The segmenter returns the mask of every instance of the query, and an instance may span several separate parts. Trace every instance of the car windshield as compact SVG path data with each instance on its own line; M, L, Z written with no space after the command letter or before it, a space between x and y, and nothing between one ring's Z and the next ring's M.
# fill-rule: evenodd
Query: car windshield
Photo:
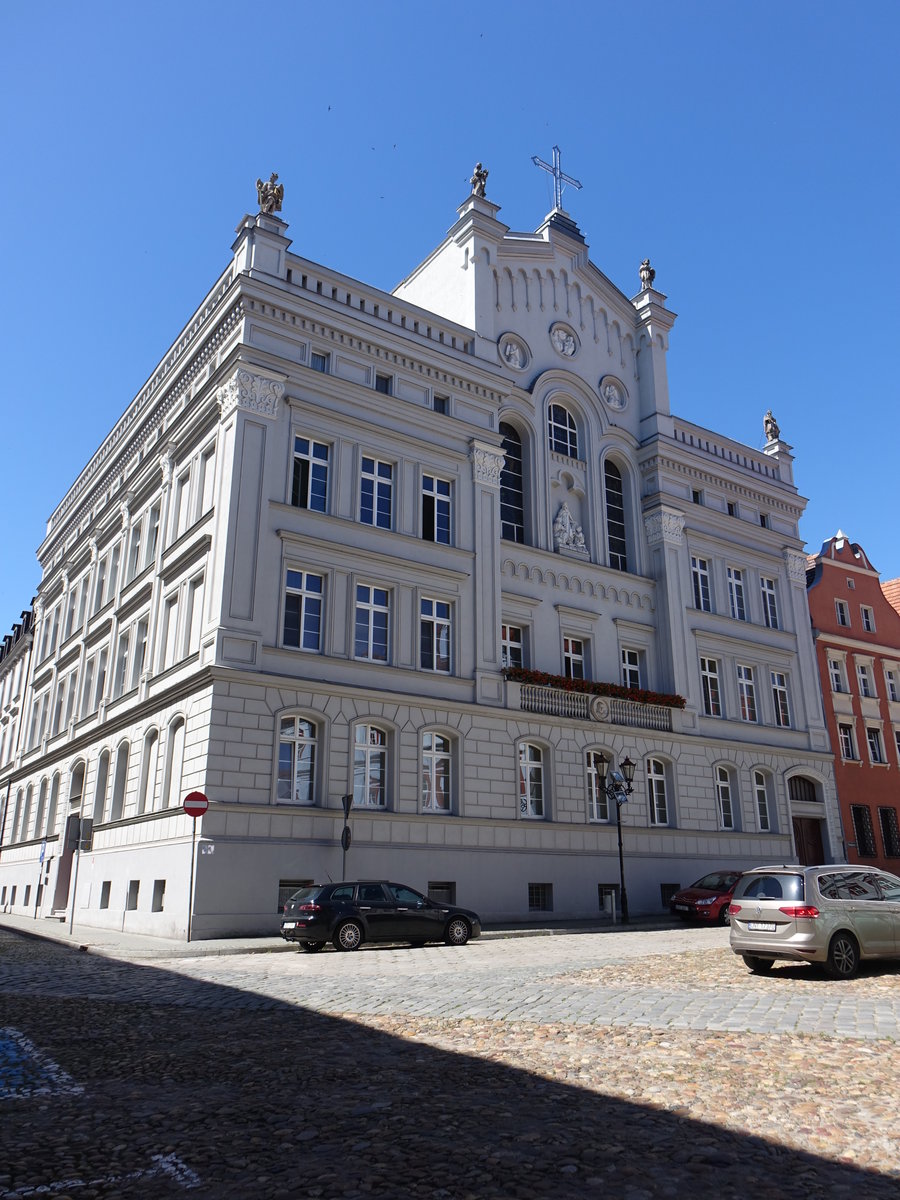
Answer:
M769 899L779 900L784 899L803 901L804 897L803 877L798 874L749 874L741 879L735 891L735 900L742 898Z
M717 872L706 875L690 886L717 892L729 891L739 877L739 872Z

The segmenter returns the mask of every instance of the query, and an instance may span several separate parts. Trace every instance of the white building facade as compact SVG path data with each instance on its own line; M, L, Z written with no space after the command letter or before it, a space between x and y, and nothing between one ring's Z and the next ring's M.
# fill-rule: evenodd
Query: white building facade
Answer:
M599 784L598 757L636 763L634 792L620 810L630 912L664 911L669 893L710 869L793 859L793 818L820 820L827 853L840 844L832 768L806 606L804 557L790 451L775 429L760 452L670 415L665 359L673 319L646 263L640 292L630 300L592 264L578 227L557 208L532 235L511 233L490 201L473 191L443 244L390 294L293 255L285 224L273 211L243 218L227 268L49 520L16 735L3 743L0 909L167 936L205 937L274 931L284 895L306 881L341 877L342 796L354 795L347 877L392 878L476 909L486 921L614 916L621 899L616 807ZM180 803L195 789L211 801L195 832ZM583 680L620 684L620 695L594 695Z

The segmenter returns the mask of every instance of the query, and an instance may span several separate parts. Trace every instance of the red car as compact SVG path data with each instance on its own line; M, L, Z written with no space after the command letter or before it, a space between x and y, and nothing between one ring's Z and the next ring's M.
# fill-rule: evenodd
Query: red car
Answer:
M677 892L670 898L670 907L672 914L685 920L697 919L710 923L730 924L729 907L735 887L742 874L741 871L722 870L709 873L688 887Z

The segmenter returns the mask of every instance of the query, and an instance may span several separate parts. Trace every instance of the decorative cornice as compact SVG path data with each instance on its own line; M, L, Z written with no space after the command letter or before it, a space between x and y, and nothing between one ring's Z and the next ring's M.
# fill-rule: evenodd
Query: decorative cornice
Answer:
M505 456L502 451L492 446L474 440L470 441L470 458L472 462L474 482L479 483L499 489L501 474Z
M277 419L279 401L283 397L285 386L283 378L278 379L242 368L238 368L230 379L216 390L216 398L220 408L220 415L222 420L238 407L269 419Z
M683 544L684 539L683 532L685 521L685 517L683 513L665 509L660 509L644 516L644 523L645 533L650 546L662 543L677 545Z

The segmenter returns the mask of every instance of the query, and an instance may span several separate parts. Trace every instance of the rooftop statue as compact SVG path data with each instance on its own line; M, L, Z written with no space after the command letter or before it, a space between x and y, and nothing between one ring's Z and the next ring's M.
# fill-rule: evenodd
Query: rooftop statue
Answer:
M257 189L260 212L269 214L281 211L284 192L284 185L277 183L278 175L273 172L267 182L257 178Z
M648 290L653 287L656 271L651 267L649 257L641 262L640 267L640 278L642 290Z
M771 409L766 412L764 419L764 431L767 442L776 441L780 439L780 429L774 417Z
M481 198L485 197L486 182L489 171L483 167L481 162L477 162L474 169L470 182L472 186L472 194Z

